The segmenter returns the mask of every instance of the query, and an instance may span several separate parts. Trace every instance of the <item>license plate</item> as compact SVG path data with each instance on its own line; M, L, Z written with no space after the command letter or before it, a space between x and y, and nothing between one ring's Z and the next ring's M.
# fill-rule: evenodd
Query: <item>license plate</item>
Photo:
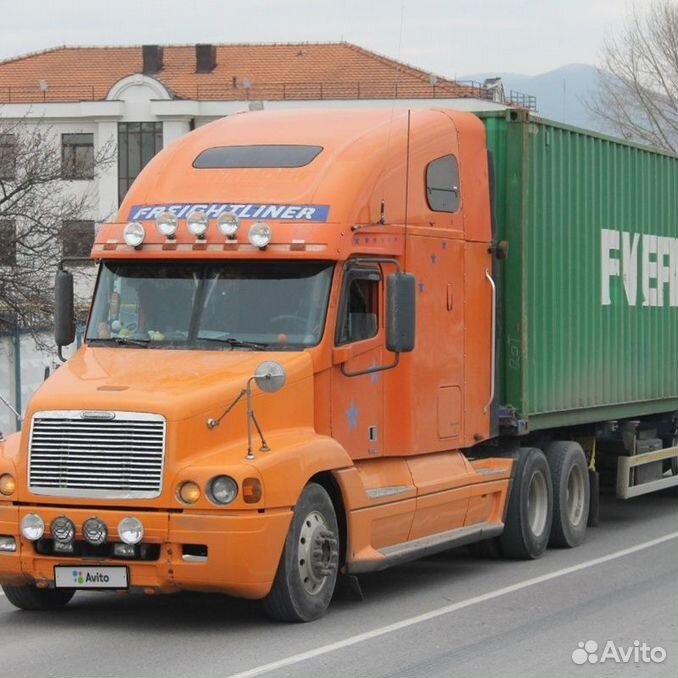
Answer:
M128 571L126 567L102 567L80 566L54 566L55 588L100 589L125 589L129 587L128 576Z

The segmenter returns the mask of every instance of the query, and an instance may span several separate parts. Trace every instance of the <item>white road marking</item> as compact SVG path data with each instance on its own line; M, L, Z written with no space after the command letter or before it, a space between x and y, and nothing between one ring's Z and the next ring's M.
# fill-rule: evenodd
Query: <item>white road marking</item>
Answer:
M300 663L369 640L421 623L524 589L638 552L678 538L678 531L666 535L610 554L539 576L459 602L452 604L391 624L304 652L294 655L238 673L230 675L226 678L251 678L267 674L282 668Z

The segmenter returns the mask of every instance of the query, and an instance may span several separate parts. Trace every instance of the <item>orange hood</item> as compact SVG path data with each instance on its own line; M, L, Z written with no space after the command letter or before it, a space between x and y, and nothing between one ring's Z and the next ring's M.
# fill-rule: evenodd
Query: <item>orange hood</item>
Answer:
M228 404L228 400L242 389L259 364L265 360L275 360L283 364L287 373L287 385L312 374L310 355L306 353L233 351L200 351L97 347L82 347L78 353L52 375L36 394L30 405L27 420L37 411L54 410L112 410L159 413L165 416L170 422L189 418L212 411Z

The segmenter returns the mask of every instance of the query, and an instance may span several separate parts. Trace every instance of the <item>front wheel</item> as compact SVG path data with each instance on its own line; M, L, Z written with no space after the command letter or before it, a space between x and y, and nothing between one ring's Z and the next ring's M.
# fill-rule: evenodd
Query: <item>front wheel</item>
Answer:
M332 598L337 578L339 554L339 533L336 515L331 499L323 487L311 482L303 491L294 510L294 514L272 590L264 601L264 608L269 617L279 621L296 622L307 622L319 618L326 612Z
M17 608L25 610L46 610L58 608L65 606L72 598L75 594L75 590L63 589L39 589L33 584L15 586L7 585L3 585L2 588L8 601Z
M536 448L521 448L516 458L504 530L498 538L503 554L508 557L518 559L533 559L539 557L545 550L548 544L551 529L553 506L553 492L548 463L542 451Z

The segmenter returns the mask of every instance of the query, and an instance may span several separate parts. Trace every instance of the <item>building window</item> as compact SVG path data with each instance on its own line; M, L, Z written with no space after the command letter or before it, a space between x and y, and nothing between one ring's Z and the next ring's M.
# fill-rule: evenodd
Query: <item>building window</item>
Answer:
M457 159L452 155L446 155L430 163L427 168L426 177L426 191L428 204L431 210L441 212L456 212L459 208L459 173Z
M95 232L94 225L94 221L82 220L64 221L61 230L62 255L64 258L77 257L89 257L94 241Z
M65 179L94 179L94 147L93 134L89 133L68 133L61 135L62 143L62 177Z
M15 222L7 220L0 220L0 266L12 266L16 265L17 236Z
M341 320L338 327L336 344L340 345L365 340L376 336L378 331L379 305L379 294L380 276L378 271L370 271L366 269L354 269L347 272L345 281L342 308L340 315Z
M0 181L10 181L16 179L16 167L17 145L17 140L15 134L0 134Z
M119 203L122 201L128 190L145 165L162 149L163 135L162 122L138 122L136 123L118 123L118 191Z

